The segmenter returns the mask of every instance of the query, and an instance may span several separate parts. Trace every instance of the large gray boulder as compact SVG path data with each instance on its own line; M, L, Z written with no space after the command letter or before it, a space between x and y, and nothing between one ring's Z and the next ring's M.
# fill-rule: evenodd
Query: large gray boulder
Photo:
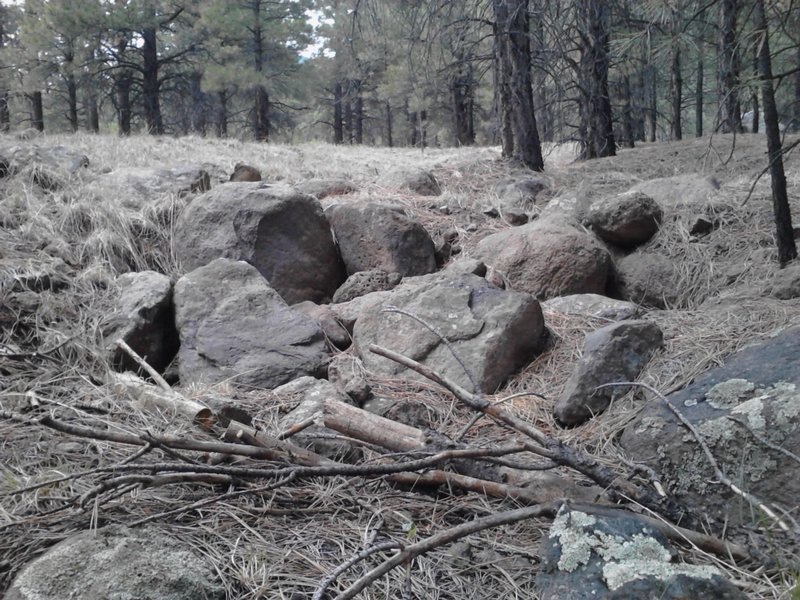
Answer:
M594 293L601 294L605 292L611 261L610 253L595 237L564 220L556 217L540 219L530 224L498 232L481 240L472 255L505 274L512 289L532 294L541 300L564 295L582 293Z
M633 247L643 244L652 238L658 230L663 217L663 211L655 200L642 192L628 192L592 203L584 222L603 240L609 243L624 247Z
M227 259L218 259L180 278L175 286L174 295L176 323L180 336L179 364L181 381L185 383L196 382L215 383L225 380L262 388L273 388L297 377L322 374L327 357L324 334L315 320L289 307L253 266L244 262Z
M436 269L435 246L429 234L419 222L411 218L399 207L371 203L367 204L332 205L326 212L333 228L349 276L360 271L380 269L389 273L398 273L403 276L412 276L430 273Z
M711 566L697 566L675 562L676 553L663 534L633 516L596 516L577 510L562 509L541 544L542 570L537 576L536 585L541 600L687 600L691 599L746 600L747 596L725 579L721 570Z
M474 388L459 359L469 371L479 391L493 392L515 371L527 364L541 347L544 325L540 305L531 294L501 290L478 276L466 274L459 275L440 274L410 279L386 294L385 303L366 308L356 322L354 330L354 344L367 369L387 375L418 380L422 377L387 359L378 356L369 351L369 344L381 345L422 363L469 389ZM383 312L384 306L393 306L419 317L437 330L447 341L458 357L454 357L442 339L416 320L395 312Z
M177 353L179 343L174 321L172 302L172 283L166 275L151 271L124 274L117 278L118 298L116 311L108 317L103 329L104 338L110 357L110 361L117 369L137 371L140 367L130 356L119 348L115 342L121 338L134 350L159 372L163 372Z
M574 368L562 394L555 405L555 417L560 424L570 426L578 425L604 411L614 399L628 392L630 388L618 387L595 388L604 384L635 381L653 354L663 343L663 335L656 323L640 320L628 320L601 328L586 335L582 356Z
M22 570L11 585L5 596L6 600L63 600L71 598L86 600L222 600L226 597L224 587L217 581L213 566L198 556L189 545L180 542L173 534L151 527L132 529L116 526L78 533L57 544Z
M724 365L701 374L687 387L669 395L667 399L699 433L720 467L740 488L779 508L778 514L797 512L800 493L797 460L775 448L800 456L800 370L797 365L800 354L800 327L793 327L762 343L751 346L731 356ZM660 474L667 491L683 504L694 508L721 528L742 525L757 526L762 524L763 514L718 481L703 450L695 438L660 399L652 399L623 431L620 442L630 457L651 467Z
M178 258L186 271L200 267L220 257L246 261L255 267L290 305L301 301L327 302L344 279L344 271L332 237L330 226L318 201L287 186L262 183L227 183L193 200L181 214L176 224L175 243Z
M644 306L663 309L672 306L678 302L679 297L678 274L674 265L668 257L659 254L646 252L635 252L623 258L617 263L615 281L616 292L621 298Z

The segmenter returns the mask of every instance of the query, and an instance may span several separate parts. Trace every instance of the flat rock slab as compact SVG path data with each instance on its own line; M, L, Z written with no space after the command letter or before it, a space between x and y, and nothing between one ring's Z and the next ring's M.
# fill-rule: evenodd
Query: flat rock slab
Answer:
M24 568L15 579L5 596L5 600L64 600L70 598L79 598L83 600L198 600L223 600L226 596L224 588L216 579L213 566L202 559L187 545L179 542L173 534L152 527L133 529L117 526L110 526L99 530L80 533L61 542Z
M640 320L628 320L601 328L586 335L582 356L576 365L554 410L555 416L560 424L571 426L578 425L606 410L614 398L622 396L630 390L625 387L614 387L596 388L604 384L635 381L653 354L663 343L663 335L656 323Z
M706 372L684 389L669 395L667 399L700 433L722 469L738 486L766 501L790 511L796 510L800 496L800 480L797 463L783 454L765 446L758 438L800 455L800 328L796 327L785 331L762 343L746 348L728 358L724 365ZM705 455L694 437L662 402L656 399L649 402L623 432L619 442L634 460L644 462L660 473L668 492L675 495L678 500L729 526L744 524L758 525L763 517L716 479Z
M725 579L717 568L708 566L696 566L674 562L675 552L661 533L631 516L596 516L576 510L562 510L554 521L547 537L543 538L540 554L543 560L542 571L537 577L536 583L541 600L676 600L699 599L746 600L747 596Z
M202 382L211 384L230 379L234 383L271 389L300 376L322 374L327 357L327 349L323 332L315 320L299 311L292 310L268 284L255 268L244 262L227 259L218 259L180 278L174 289L176 321L181 343L179 354L180 378L183 383Z
M644 306L663 309L670 307L677 303L679 298L678 273L672 261L666 256L648 252L635 252L619 260L616 266L615 284L616 292L621 298Z
M221 257L246 261L255 266L277 292L290 304L308 300L319 303L327 302L345 278L344 270L331 233L331 228L318 201L288 186L263 183L234 183L219 186L194 200L181 214L176 224L175 243L178 257L184 269L192 270Z
M600 320L619 321L636 317L640 312L640 308L634 303L614 299L597 294L572 294L553 298L542 303L542 308L545 312L550 311L558 312L563 314L576 315Z
M466 274L438 274L410 279L386 294L385 300L380 304L365 307L354 327L354 345L367 368L386 375L421 380L421 376L368 350L369 344L378 344L420 362L472 390L472 381L440 337L412 318L395 312L382 311L385 306L394 306L422 319L441 333L471 374L480 391L493 392L514 372L530 362L542 344L544 325L540 304L529 294L501 290L478 276Z

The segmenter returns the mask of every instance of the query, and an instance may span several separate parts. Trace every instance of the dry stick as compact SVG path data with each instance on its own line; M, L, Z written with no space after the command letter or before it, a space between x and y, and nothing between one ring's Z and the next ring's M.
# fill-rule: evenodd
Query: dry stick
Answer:
M277 437L278 440L285 440L316 424L317 417L313 416L305 420L295 424L280 433Z
M181 483L202 483L215 485L224 484L230 485L234 483L234 479L227 475L200 473L176 473L167 475L125 475L105 480L85 493L80 497L79 504L82 508L91 500L105 491L128 485L142 486L148 488L156 487Z
M357 580L343 592L334 598L337 600L348 600L354 597L368 586L395 568L412 559L439 547L456 541L466 536L483 530L517 522L523 520L538 517L556 515L558 504L543 504L495 514L479 518L436 534L419 542L407 546L395 555Z
M771 442L758 434L745 422L733 416L727 416L728 419L738 424L751 434L758 442L767 447L783 454L795 462L800 463L800 456L777 444Z
M782 530L787 532L791 531L790 527L771 510L765 503L755 496L739 487L723 473L711 451L700 433L688 419L660 392L648 384L640 382L627 382L623 383L611 383L602 385L596 388L620 386L637 386L648 390L661 400L676 417L692 434L700 446L714 472L716 477L733 492L746 500L749 504L754 505L760 509L776 523Z
M510 413L480 397L475 396L454 382L418 362L385 348L373 344L368 347L371 352L385 357L411 369L448 389L459 400L474 410L484 413L535 441L544 450L538 453L562 465L567 466L585 475L601 486L628 497L675 522L686 516L675 503L668 499L661 498L658 494L620 478L614 471L601 465L590 456L567 446L557 439L549 436L540 430Z
M171 387L162 376L137 353L121 338L116 341L116 345L129 355L138 365L148 373L158 386L167 391L173 391Z
M338 566L329 574L323 579L312 596L312 600L322 600L328 587L343 573L359 562L377 553L389 550L402 549L402 543L395 541L390 541L374 545L364 549L356 554L347 561Z

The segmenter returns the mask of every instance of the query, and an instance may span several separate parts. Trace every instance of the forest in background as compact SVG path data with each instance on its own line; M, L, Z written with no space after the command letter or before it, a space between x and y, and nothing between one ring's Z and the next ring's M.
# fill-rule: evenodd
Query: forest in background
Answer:
M720 130L764 130L758 61L761 39L757 5L765 10L777 108L783 128L800 130L800 6L793 0L402 0L29 0L0 7L0 128L30 127L55 132L74 130L210 135L293 142L314 140L394 146L501 144L513 118L503 107L519 101L534 118L540 140L590 142L593 130L602 129L595 153L610 153L612 144L630 146L637 141L675 140Z

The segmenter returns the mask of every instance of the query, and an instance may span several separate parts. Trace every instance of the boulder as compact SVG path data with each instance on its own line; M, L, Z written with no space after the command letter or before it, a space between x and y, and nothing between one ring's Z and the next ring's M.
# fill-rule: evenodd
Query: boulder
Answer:
M122 167L100 176L87 186L87 191L104 201L114 201L127 208L138 210L165 195L185 196L208 191L211 187L209 174L204 168L194 165L180 165L173 167L162 168L142 167Z
M778 271L775 275L772 282L771 295L779 299L784 300L800 297L800 264L786 267Z
M728 358L723 365L697 376L690 385L667 396L667 400L700 434L723 471L743 490L753 494L768 504L779 507L778 514L796 509L800 495L800 481L796 459L774 449L778 447L797 456L800 451L800 371L797 367L800 354L800 326L783 331L766 341L746 348ZM654 399L644 407L622 433L620 444L633 460L643 462L659 473L667 491L679 501L709 517L720 529L739 525L758 526L767 518L724 485L718 483L706 456L695 438L660 399Z
M181 382L186 383L195 382L216 383L229 379L236 383L270 389L303 375L317 375L323 372L327 357L327 351L324 334L316 321L298 311L292 310L254 267L244 262L221 258L195 270L179 279L174 288L176 323L180 336L179 364Z
M280 420L278 430L284 431L311 418L322 420L325 400L337 400L352 405L351 398L337 389L331 382L310 377L302 377L272 390L278 396L289 396L297 399L298 405ZM355 459L353 446L345 440L333 439L338 433L322 425L313 425L290 437L291 442L328 458L347 461Z
M153 367L162 373L177 353L179 344L178 334L175 328L172 301L172 283L166 275L151 271L142 272L123 274L117 278L118 296L116 311L109 317L103 328L103 334L110 357L111 364L120 371L130 370L135 372L139 370L139 365L114 343L121 338Z
M538 204L543 204L550 189L548 182L541 177L512 177L499 180L492 186L493 204L502 214L511 209L530 210Z
M120 526L109 526L101 529L86 531L72 536L57 544L22 570L17 576L4 596L8 600L63 600L69 598L80 598L86 600L133 600L137 599L164 600L225 599L225 589L216 578L214 566L203 559L187 544L181 543L173 533L150 527L131 529Z
M357 297L347 302L336 303L329 306L339 322L352 334L356 322L363 312L369 309L382 304L388 299L391 293L390 291L379 291Z
M61 189L70 179L84 171L89 164L89 160L87 156L63 145L51 146L43 146L26 144L5 148L1 151L2 155L0 162L0 176L4 177L17 173L21 173L31 182L47 192L51 192Z
M656 323L640 320L629 320L607 326L586 335L582 356L575 366L562 394L554 406L555 417L560 424L568 426L578 425L605 410L614 398L620 397L630 390L626 387L611 387L595 389L599 386L610 383L635 381L655 351L663 345L663 335Z
M367 373L362 361L351 353L340 353L333 356L328 368L328 380L342 393L346 394L356 405L361 406L370 398L372 392L371 387L366 378Z
M348 278L337 290L333 297L333 303L347 302L353 299L366 294L378 291L385 291L393 289L400 282L401 278L399 273L392 273L379 269L374 269L366 271L359 271L352 274Z
M422 376L369 351L370 344L378 344L418 361L455 381L469 390L493 392L514 372L530 362L542 345L544 324L540 306L531 294L502 291L476 275L438 274L408 280L387 294L384 304L367 307L355 323L354 344L367 369L390 376L421 380ZM447 340L449 347L442 339L416 320L396 312L383 312L383 306L394 306L424 320Z
M345 350L350 346L352 341L350 333L346 327L340 323L335 314L328 305L318 305L308 300L292 305L292 309L300 312L314 319L320 327L332 349Z
M649 196L641 192L633 191L597 201L591 205L584 222L603 240L609 243L624 247L633 247L643 244L651 239L658 229L663 217L663 212L660 206Z
M673 305L678 301L677 271L671 260L665 256L653 253L641 252L636 252L623 258L616 264L615 292L623 299L645 306L663 309Z
M611 261L609 251L590 234L556 218L538 220L523 226L505 230L489 236L480 241L472 256L503 272L512 289L532 294L541 300L563 295L582 293L594 293L601 294L605 292Z
M433 174L426 170L419 168L399 168L393 170L386 174L382 183L391 187L405 188L421 196L437 196L441 195L441 189L438 182Z
M315 197L319 200L331 196L345 195L356 191L356 187L349 181L344 179L328 178L316 178L299 182L294 186L297 190L305 194Z
M619 321L636 317L640 311L639 306L633 303L614 299L596 294L574 294L572 295L556 297L542 303L542 309L546 312L556 312L564 314L577 315L588 318L611 321Z
M712 566L697 566L676 562L677 554L663 534L633 516L596 516L576 510L562 509L552 524L548 536L543 538L539 554L542 558L542 569L536 578L537 596L543 600L685 600L689 599L746 600L747 596L725 578L720 570Z
M262 175L259 169L243 163L237 163L234 168L234 170L229 179L232 182L257 182L262 181Z
M186 271L198 268L220 257L246 261L256 267L274 289L290 304L306 300L322 303L327 302L344 279L344 271L336 249L329 224L318 201L287 186L261 183L230 183L221 186L195 199L181 214L177 221L174 237L178 258Z
M435 247L430 235L420 223L406 215L402 208L377 204L362 204L358 205L335 205L328 208L326 212L333 228L348 275L361 271L380 269L390 273L399 273L403 276L421 275L433 272L436 268Z

